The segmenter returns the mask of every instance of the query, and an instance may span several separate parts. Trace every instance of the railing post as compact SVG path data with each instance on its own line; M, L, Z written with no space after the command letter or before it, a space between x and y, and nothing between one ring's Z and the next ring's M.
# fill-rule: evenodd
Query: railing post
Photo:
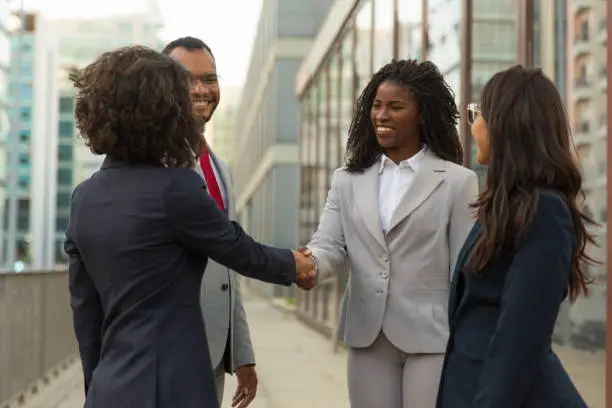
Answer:
M466 109L467 104L471 102L472 92L472 39L473 17L473 0L463 0L462 6L461 33L461 48L460 71L460 133L464 156L463 159L463 165L467 167L471 167L471 138Z
M607 225L606 229L607 237L606 259L607 273L606 293L607 301L606 334L606 384L605 388L606 392L606 408L612 408L612 292L612 227L612 211L609 210L607 214ZM607 21L607 61L612 61L612 47L609 42L612 37L612 1L608 0L606 9ZM607 95L607 130L609 133L612 128L612 93L610 90L610 84L612 84L612 70L607 70L607 82L608 86ZM607 180L612 180L612 142L612 138L608 134L607 141ZM608 184L607 193L607 209L612 208L612 189Z

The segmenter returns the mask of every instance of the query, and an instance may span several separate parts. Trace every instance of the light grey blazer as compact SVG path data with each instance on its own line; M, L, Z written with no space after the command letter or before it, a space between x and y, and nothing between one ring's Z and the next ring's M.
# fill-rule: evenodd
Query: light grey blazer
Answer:
M378 162L362 173L350 173L343 169L337 170L333 176L324 211L317 230L308 246L317 260L319 282L335 274L348 262L351 272L341 311L339 330L346 346L360 348L370 346L382 331L395 346L407 353L444 353L449 334L447 310L451 274L461 248L474 222L469 203L476 199L478 192L477 174L467 168L440 159L428 150L416 174L412 184L393 214L388 232L384 234L381 225L378 201L379 167Z
M221 363L229 334L230 344L230 350L231 372L235 372L235 368L248 364L254 364L255 360L245 310L241 299L238 276L235 272L209 259L202 281L200 301L206 329L211 360L214 369ZM215 155L211 154L225 187L227 205L226 211L230 219L235 220L235 204L233 195L230 171L227 165ZM205 179L198 161L193 169Z

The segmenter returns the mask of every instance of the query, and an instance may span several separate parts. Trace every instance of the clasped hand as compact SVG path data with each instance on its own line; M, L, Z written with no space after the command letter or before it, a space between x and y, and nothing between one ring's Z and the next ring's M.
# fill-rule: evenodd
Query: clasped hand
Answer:
M293 251L296 265L296 285L304 290L310 290L315 286L316 278L316 270L314 261L310 250L306 248L300 248L296 251Z

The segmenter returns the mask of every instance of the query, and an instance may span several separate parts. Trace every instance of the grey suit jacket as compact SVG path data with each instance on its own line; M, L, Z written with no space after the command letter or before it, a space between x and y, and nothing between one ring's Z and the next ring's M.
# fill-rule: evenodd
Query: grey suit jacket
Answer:
M450 276L462 246L474 222L469 205L478 195L478 183L476 173L466 168L440 159L428 152L409 189L398 205L385 235L381 227L378 202L379 164L377 163L362 173L350 173L341 168L335 172L324 210L317 231L308 245L317 261L319 282L331 276L348 263L351 270L350 279L343 301L339 330L346 346L359 348L371 345L382 330L391 342L406 353L444 353L449 333L447 316Z
M208 342L213 368L217 367L222 361L229 335L230 369L234 373L235 368L248 364L254 364L255 360L245 310L241 299L238 276L235 272L211 260L210 259L203 275L201 290L201 306L208 338ZM236 219L235 204L233 196L230 171L227 165L212 153L213 160L219 172L226 190L227 206L226 211L231 221ZM198 162L194 169L200 176L204 178L201 168Z

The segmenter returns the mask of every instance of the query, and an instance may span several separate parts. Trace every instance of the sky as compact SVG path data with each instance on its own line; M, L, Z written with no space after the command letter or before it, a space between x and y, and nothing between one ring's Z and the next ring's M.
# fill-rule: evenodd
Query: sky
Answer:
M222 85L239 85L243 83L250 60L252 46L261 7L261 0L60 0L24 0L24 9L40 11L50 18L75 17L92 18L131 13L145 8L148 3L156 1L164 21L164 27L160 32L161 40L168 41L186 35L199 37L211 47L217 61L217 69L222 81ZM19 6L19 0L10 0L16 10Z

